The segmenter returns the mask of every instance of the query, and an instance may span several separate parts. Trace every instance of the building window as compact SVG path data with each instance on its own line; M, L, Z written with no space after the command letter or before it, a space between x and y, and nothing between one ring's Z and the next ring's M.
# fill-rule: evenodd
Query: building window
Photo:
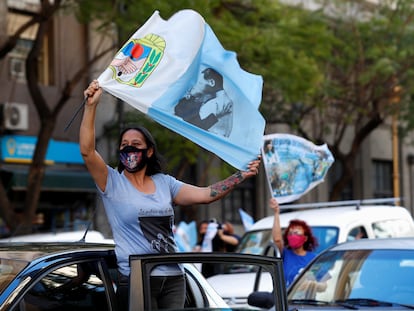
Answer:
M15 80L18 82L26 82L25 61L33 45L38 27L37 23L22 33L16 44L16 46L8 55L8 68L10 79ZM53 61L52 56L53 56L50 39L52 36L52 31L48 32L43 39L43 44L38 63L38 75L39 83L43 85L53 85L53 66L52 68ZM28 21L32 17L28 14L20 14L9 12L8 15L8 36L15 34L18 29ZM53 27L49 27L49 29L53 29Z
M373 194L374 198L385 198L393 196L393 188L392 184L393 178L393 172L392 161L373 160L373 179L372 183L373 187Z
M14 79L19 82L24 82L26 78L25 69L25 61L30 50L32 46L33 42L32 40L20 39L17 42L16 47L10 52L8 60L9 60L9 74L11 79Z

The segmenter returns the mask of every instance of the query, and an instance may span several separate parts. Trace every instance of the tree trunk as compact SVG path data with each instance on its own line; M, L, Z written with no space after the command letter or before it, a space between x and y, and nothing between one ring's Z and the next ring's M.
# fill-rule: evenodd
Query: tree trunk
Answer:
M341 195L343 191L346 187L352 180L354 176L354 163L355 157L353 156L349 156L342 160L338 160L341 162L342 166L342 171L339 179L335 182L329 197L330 202L331 201L337 201L341 199Z

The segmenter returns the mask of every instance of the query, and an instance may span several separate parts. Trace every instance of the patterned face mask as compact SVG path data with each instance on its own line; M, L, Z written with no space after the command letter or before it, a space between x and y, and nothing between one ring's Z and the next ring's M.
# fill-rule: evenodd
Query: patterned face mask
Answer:
M132 173L138 171L142 169L146 166L148 159L147 154L147 150L149 149L139 149L135 147L131 146L127 146L120 150L119 153L119 158L121 162L124 166L127 171Z

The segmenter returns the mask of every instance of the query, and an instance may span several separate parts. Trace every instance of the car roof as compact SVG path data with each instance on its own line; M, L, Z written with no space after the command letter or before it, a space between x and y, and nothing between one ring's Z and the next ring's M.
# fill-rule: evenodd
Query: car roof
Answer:
M0 243L0 258L5 259L16 259L29 262L36 259L54 254L66 254L75 255L78 253L84 253L90 251L113 251L115 245L111 244L97 243L73 242L41 242L12 242L10 243Z
M368 219L375 222L377 220L385 219L412 218L404 207L387 205L374 205L366 206L362 205L360 206L330 207L311 209L305 209L287 212L283 212L284 207L281 205L280 222L282 227L286 227L291 219L298 219L305 220L309 226L339 226L343 224L355 223L364 219ZM273 225L273 216L268 216L258 221L251 227L249 231L271 229Z
M363 239L346 242L341 243L333 246L326 251L359 250L374 249L395 249L410 250L414 250L414 238L410 237L405 237L401 238L390 238L368 239Z

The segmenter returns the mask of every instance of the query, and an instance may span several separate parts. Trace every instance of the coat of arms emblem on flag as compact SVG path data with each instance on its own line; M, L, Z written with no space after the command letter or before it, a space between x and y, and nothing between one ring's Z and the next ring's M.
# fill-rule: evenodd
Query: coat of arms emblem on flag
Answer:
M163 55L166 43L162 38L154 34L150 34L141 39L130 39L117 54L111 63L109 67L113 72L113 79L120 83L124 83L134 87L140 87L154 70L161 60Z

